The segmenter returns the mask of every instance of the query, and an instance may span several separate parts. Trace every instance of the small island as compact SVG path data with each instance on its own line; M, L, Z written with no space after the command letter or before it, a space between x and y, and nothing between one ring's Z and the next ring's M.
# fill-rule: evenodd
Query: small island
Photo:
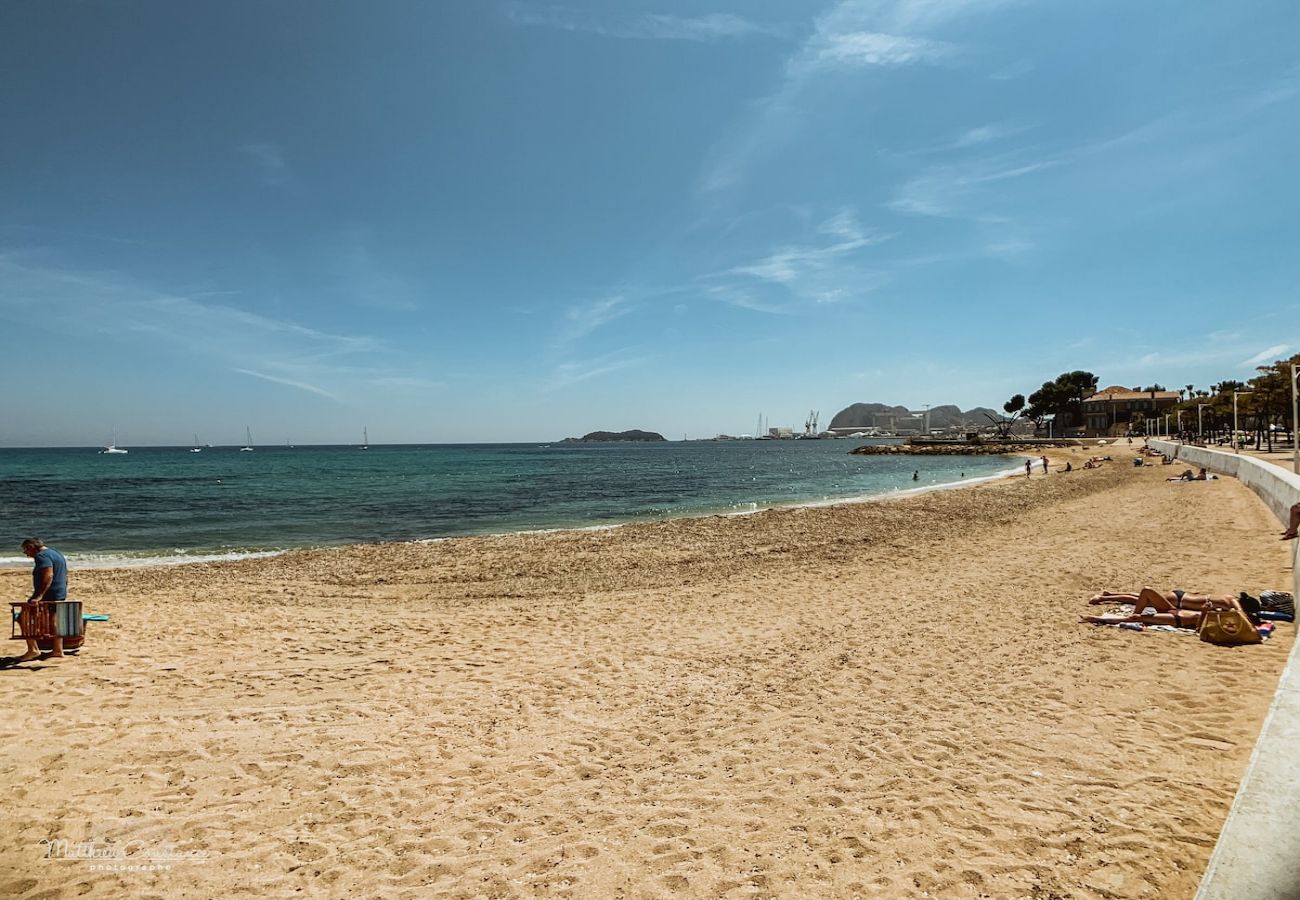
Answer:
M565 444L582 443L635 442L662 442L666 440L661 434L634 429L620 432L596 431L587 434L580 438L570 437L559 442Z

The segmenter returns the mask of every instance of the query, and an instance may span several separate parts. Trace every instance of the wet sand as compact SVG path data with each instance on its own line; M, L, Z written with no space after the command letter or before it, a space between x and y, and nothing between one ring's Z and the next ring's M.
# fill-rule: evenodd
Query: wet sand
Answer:
M8 814L0 822L0 895L20 897L219 896L573 896L1190 897L1207 862L1295 635L1289 624L1264 646L1220 649L1186 636L1077 625L1093 592L1149 585L1221 592L1288 587L1291 577L1274 518L1235 480L1168 485L1169 467L1132 468L1127 454L1099 470L1077 470L1087 451L1056 451L1077 469L885 502L684 520L606 530L354 547L234 563L134 570L73 571L73 594L113 621L91 625L81 657L0 671L8 709L0 725L0 774ZM127 848L127 859L46 862L46 840ZM0 582L12 600L26 596L28 572L2 572ZM167 852L204 858L143 862Z

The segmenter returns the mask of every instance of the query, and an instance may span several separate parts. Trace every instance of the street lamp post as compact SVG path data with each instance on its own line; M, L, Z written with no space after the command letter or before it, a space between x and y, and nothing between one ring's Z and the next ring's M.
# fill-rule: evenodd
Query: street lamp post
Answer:
M1237 433L1238 429L1238 404L1237 399L1239 395L1253 393L1253 391L1233 391L1233 432L1232 439L1235 452L1239 453L1240 446Z
M1297 395L1300 390L1297 379L1300 375L1300 368L1294 362L1291 366L1292 412L1293 471L1300 475L1300 421L1297 417L1298 405Z
M1208 404L1197 404L1198 416L1198 439L1204 442L1202 422L1202 411Z
M1176 421L1175 434L1180 440L1182 436L1181 421L1181 409L1176 409Z

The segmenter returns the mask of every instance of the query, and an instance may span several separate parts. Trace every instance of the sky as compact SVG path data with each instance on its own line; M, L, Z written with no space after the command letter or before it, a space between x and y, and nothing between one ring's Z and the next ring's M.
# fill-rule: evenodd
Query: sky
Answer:
M852 402L996 407L1067 370L1088 369L1106 385L1204 388L1300 350L1300 4L1281 2L939 0L572 2L249 0L11 0L0 5L0 354L9 384L0 401L0 446L190 444L285 443L430 442L547 441L597 430L651 429L673 439L754 432L759 417L800 430L811 409L823 425Z

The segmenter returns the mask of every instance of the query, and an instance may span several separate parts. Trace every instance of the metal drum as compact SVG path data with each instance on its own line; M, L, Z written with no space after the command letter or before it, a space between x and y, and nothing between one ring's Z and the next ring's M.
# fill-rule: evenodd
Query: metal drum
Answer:
M11 639L23 639L26 634L34 637L40 650L48 652L53 649L53 638L62 636L64 651L79 649L84 643L84 625L81 601L66 600L62 601L10 604L16 614L12 615Z

